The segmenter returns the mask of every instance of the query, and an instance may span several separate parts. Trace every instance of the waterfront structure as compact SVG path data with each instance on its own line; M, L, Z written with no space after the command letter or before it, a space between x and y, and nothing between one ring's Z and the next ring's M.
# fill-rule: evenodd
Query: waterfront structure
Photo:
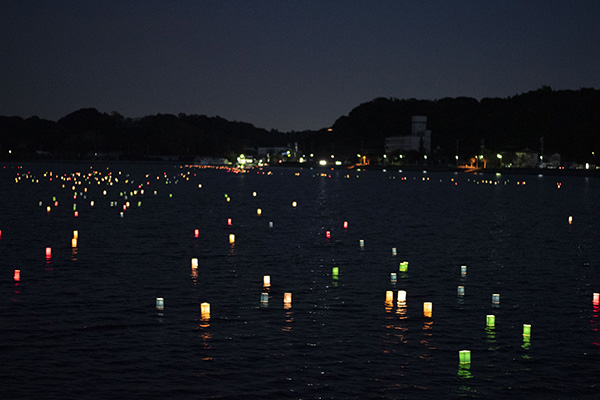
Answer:
M390 154L397 151L401 153L415 151L428 156L431 151L431 131L427 129L427 116L412 116L411 121L411 134L408 135L385 137L385 153Z

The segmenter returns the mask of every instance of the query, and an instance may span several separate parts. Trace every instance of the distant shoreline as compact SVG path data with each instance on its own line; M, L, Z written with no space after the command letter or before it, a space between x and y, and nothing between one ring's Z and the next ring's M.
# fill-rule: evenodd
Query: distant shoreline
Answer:
M379 171L426 172L440 172L444 173L453 172L476 175L480 174L527 175L569 176L590 177L600 177L600 169L570 169L526 168L500 168L468 169L460 168L455 166L433 165L405 165L401 166L397 165L369 165L351 168L344 166L323 166L305 163L289 163L265 166L264 168L295 168L319 170L369 171ZM24 164L114 164L145 164L158 165L162 164L169 165L201 165L190 161L160 160L127 160L101 159L95 160L91 159L85 160L81 159L61 160L44 160L34 159L32 160L0 160L0 166ZM205 165L216 167L228 167L220 165Z

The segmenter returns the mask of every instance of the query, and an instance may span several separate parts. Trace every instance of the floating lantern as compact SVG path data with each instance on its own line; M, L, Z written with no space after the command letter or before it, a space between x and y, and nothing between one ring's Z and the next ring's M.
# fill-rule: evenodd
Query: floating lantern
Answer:
M523 335L524 337L528 337L531 336L531 325L529 324L523 324Z
M395 283L397 280L397 274L395 273L391 273L390 275L390 279L392 283Z
M339 267L333 267L332 270L332 276L337 277L339 274Z
M73 204L73 211L76 211L77 205L75 204Z
M360 241L359 239L359 244L361 248L364 247L364 241L362 238Z
M467 266L461 266L461 276L466 276L467 274Z
M593 293L593 305L600 305L600 293Z
M72 248L77 248L77 240L76 238L72 238L72 240L71 244Z
M123 218L124 217L124 213L122 212L120 212L120 217Z
M326 231L326 238L329 239L330 239L331 235L331 232L330 231Z
M209 319L210 317L210 305L208 302L205 302L201 303L201 315L202 319Z
M49 213L51 211L51 207L49 206L47 206L47 212Z
M58 207L58 203L59 205L58 201L55 201L54 204L55 207Z
M573 220L573 218L574 217L570 216L569 215L568 220L569 225L571 225Z
M235 236L234 234L230 234L229 237L229 242L230 244L234 244L235 240Z
M159 310L164 310L164 298L156 298L156 309Z
M268 293L263 292L262 294L261 292L261 303L266 304L264 303L268 303Z
M194 232L194 237L197 238L199 237L199 229L195 229Z
M228 218L227 221L228 226L231 226L232 224L232 219L230 218Z
M397 299L398 303L405 303L406 301L406 291L404 290L399 290L397 293L398 298Z
M2 233L1 229L0 232L0 238L1 240Z
M229 202L230 202L230 197L227 197L226 201Z
M74 239L78 239L78 232L79 231L75 230L73 232L73 237Z
M431 317L432 315L432 303L430 302L424 302L423 305L424 316L427 317Z
M51 258L51 248L49 247L48 246L45 250L45 254L47 259Z
M16 270L15 268L14 273L14 281L20 281L20 270Z
M74 213L74 217L78 217L79 215L78 211L75 211Z
M459 353L459 363L462 364L470 364L471 362L471 354L470 350L460 350Z
M344 229L347 229L348 227L348 222L346 221L344 221L343 226Z
M256 212L258 216L259 214L259 217L262 213L262 211L259 207Z
M493 294L492 297L492 303L495 304L499 304L500 302L500 294Z
M252 193L253 197L256 197L258 195L256 194L258 193L254 192Z
M288 309L291 305L292 299L292 293L287 292L285 293L284 294L284 305L287 305Z
M393 300L393 291L386 291L386 303L391 303Z
M394 246L394 248L392 248L392 255L395 256L397 255L397 250Z
M464 296L465 292L464 290L464 286L458 286L457 293L458 296Z
M495 315L487 315L486 318L486 326L489 327L494 327L495 325Z
M191 261L191 268L193 269L197 269L198 267L198 258L192 258Z
M266 287L270 287L271 282L270 279L270 275L264 275L263 278L263 286Z
M295 201L292 202L292 206L293 208L297 207L297 202Z
M400 263L399 267L399 271L402 272L407 272L408 266L409 263L406 261L404 261Z
M273 228L273 223L271 220L269 223L269 228Z
M94 207L94 203L95 205L94 201L91 201L90 204L91 207Z

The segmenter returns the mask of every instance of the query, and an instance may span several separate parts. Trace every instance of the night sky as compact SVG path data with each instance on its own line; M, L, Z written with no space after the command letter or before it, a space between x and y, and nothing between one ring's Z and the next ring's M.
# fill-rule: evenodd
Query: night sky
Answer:
M253 123L259 127L287 131L325 128L358 105L378 97L437 99L448 97L508 97L548 85L555 89L600 88L600 1L530 1L526 0L470 1L330 1L188 0L174 1L0 0L0 115L36 116L55 120L83 107L94 107L103 112L117 111L128 118L160 113L218 115L226 119Z

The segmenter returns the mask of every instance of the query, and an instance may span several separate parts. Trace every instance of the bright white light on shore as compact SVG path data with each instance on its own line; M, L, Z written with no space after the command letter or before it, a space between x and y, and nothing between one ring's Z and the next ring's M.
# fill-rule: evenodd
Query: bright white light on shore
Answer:
M336 161L335 164L337 166L341 166L342 164L342 162L340 161Z
M324 166L328 163L327 162L326 160L320 160L319 163L319 165Z

